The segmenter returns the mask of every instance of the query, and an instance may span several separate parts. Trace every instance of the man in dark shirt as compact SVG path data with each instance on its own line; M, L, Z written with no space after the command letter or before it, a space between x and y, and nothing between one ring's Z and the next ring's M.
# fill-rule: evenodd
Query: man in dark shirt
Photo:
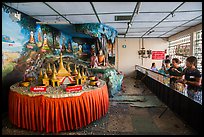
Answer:
M200 71L196 68L197 64L197 60L196 57L192 56L191 56L186 59L186 67L183 72L184 77L182 77L184 78L176 81L179 82L180 82L184 84L187 84L187 91L188 95L190 98L194 98L195 93L199 90L197 89L200 88L201 84L201 75Z
M199 79L201 78L201 74L199 70L197 69L191 70L187 68L184 70L184 71L186 83L192 82L196 82L196 78ZM197 91L198 86L196 86L193 84L188 84L187 90L188 89Z

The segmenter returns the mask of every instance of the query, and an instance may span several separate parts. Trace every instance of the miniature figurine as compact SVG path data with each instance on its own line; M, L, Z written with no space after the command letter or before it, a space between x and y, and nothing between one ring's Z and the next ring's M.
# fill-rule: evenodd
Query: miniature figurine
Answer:
M98 56L97 58L96 53L94 53L92 57L91 55L91 64L90 62L91 68L97 68L98 66Z
M71 44L69 43L68 42L68 47L67 52L70 53L72 52L71 48Z
M34 42L34 35L32 30L30 33L30 41L29 42L33 44Z
M81 55L83 51L82 50L82 45L79 45L79 55Z
M41 42L42 41L42 37L41 36L40 31L38 31L38 42Z
M91 45L91 52L90 50L91 54L92 56L95 52L95 45Z
M44 38L42 48L42 52L47 52L45 51L49 49L49 48L47 40L47 36L48 35L44 34Z
M98 61L100 64L104 61L105 55L104 57L103 52L100 48L98 57Z

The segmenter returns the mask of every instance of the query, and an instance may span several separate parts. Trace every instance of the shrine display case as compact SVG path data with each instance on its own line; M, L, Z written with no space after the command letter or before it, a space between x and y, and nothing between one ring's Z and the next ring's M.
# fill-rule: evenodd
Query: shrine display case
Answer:
M174 112L184 120L193 128L200 133L202 132L202 89L201 89L195 94L194 98L189 97L187 93L187 88L185 88L178 84L173 87L170 84L170 80L168 76L158 73L146 68L136 65L135 66L136 79L141 80L152 92Z
M190 55L190 35L187 35L183 37L173 41L169 42L169 49L168 47L169 54L171 57L171 59L176 58L178 58L181 62L181 67L185 67L185 62L186 58Z
M193 54L197 59L197 68L202 74L202 30L196 32L196 37L194 43Z

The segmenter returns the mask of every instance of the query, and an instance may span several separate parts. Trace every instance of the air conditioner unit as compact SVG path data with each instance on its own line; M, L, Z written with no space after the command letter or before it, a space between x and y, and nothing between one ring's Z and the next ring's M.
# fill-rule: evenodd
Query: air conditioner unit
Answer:
M21 14L19 13L20 14L13 12L9 14L9 18L10 17L12 21L20 21L21 19Z

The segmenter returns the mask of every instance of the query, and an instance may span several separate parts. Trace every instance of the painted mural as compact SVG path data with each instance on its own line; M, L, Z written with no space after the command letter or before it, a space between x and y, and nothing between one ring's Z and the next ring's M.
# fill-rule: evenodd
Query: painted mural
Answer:
M86 61L87 63L91 61L91 55L92 57L94 52L100 58L98 62L103 64L102 61L109 63L110 58L115 56L114 51L114 45L116 35L117 37L117 32L114 28L104 25L106 24L92 23L75 25L76 31L89 35L91 37L88 39L84 39L79 37L74 39L70 36L59 31L49 26L36 24L36 20L26 15L22 14L20 21L14 22L9 16L9 12L15 10L4 6L2 8L2 56L2 75L3 73L2 79L10 73L14 71L19 71L15 72L22 76L29 73L32 73L43 64L43 59L46 57L50 57L59 55L61 53L70 57L78 59L82 61ZM114 65L114 58L112 63ZM23 77L19 78L22 79Z
M28 77L33 77L37 79L37 76L39 73L40 68L47 68L48 64L56 64L57 68L57 62L59 58L60 52L65 58L65 65L68 66L71 64L74 64L80 66L84 66L87 68L99 67L99 69L104 69L104 70L108 67L114 67L115 61L115 39L117 35L117 31L115 29L104 24L93 23L72 25L76 28L75 29L78 34L85 34L89 37L80 37L80 35L77 37L73 37L62 32L50 26L46 25L42 25L36 24L36 20L24 14L21 14L21 21L13 21L9 16L10 12L15 10L4 5L2 8L2 79L4 87L6 87L5 91L9 91L9 86L15 83L23 80ZM71 69L74 70L74 65L70 65ZM96 63L94 58L98 58Z
M18 76L17 80L22 80L24 74L28 71L35 71L33 70L43 64L42 60L44 56L51 55L59 55L60 51L67 52L69 45L68 43L72 43L71 37L64 34L55 29L45 25L36 25L35 20L26 15L22 14L20 21L15 22L10 19L9 14L13 9L10 9L4 6L2 9L2 79L8 79L12 76L13 80ZM70 45L70 51L72 50Z
M29 31L28 31L22 27L17 23L12 21L9 17L9 14L3 11L3 8L2 10L2 48L2 78L4 78L9 72L13 71L14 68L18 61L18 58L20 58L22 49L24 44L26 43L28 38L29 38Z

